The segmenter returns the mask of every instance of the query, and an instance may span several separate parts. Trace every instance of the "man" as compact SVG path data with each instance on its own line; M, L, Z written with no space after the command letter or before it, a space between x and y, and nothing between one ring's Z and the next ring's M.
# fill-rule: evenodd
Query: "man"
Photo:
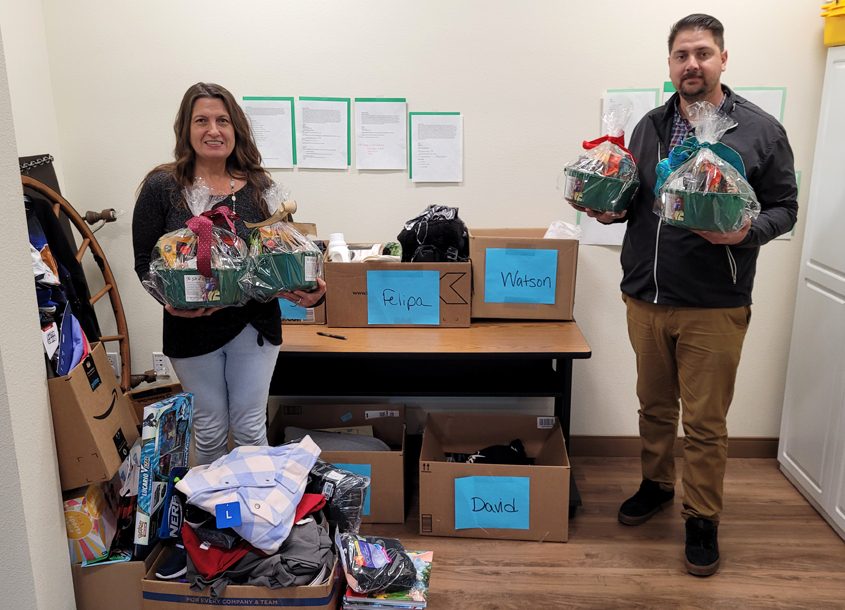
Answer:
M629 148L639 166L640 188L625 212L614 214L583 210L603 223L628 221L621 257L623 276L621 287L627 310L629 337L636 355L643 480L638 491L621 505L617 519L625 525L641 525L674 499L675 474L673 450L681 402L684 433L683 511L686 532L685 563L690 574L709 577L719 566L717 531L722 506L723 482L727 456L726 414L732 399L742 344L750 317L751 294L759 246L792 229L797 217L797 190L792 152L784 128L770 115L721 84L721 74L726 68L728 55L724 48L722 24L712 16L694 13L673 25L668 39L670 79L678 92L663 106L648 113L633 130ZM690 103L707 100L738 123L721 140L742 156L750 183L762 208L759 217L728 233L692 231L668 225L653 212L656 163L687 136L693 134L686 115Z

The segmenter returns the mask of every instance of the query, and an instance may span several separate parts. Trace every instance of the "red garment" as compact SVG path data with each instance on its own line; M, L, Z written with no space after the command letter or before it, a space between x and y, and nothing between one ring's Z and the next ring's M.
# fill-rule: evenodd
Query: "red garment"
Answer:
M322 494L304 493L295 511L294 524L306 516L323 508L326 503L326 498Z
M255 549L244 540L239 541L231 550L210 545L206 548L201 548L202 542L189 524L183 522L182 531L182 540L185 548L197 572L207 579L212 579L236 563L250 551Z

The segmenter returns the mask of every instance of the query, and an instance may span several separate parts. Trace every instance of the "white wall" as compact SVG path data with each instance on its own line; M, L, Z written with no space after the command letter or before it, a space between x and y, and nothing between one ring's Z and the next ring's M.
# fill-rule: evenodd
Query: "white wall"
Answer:
M665 41L671 21L703 8L699 2L658 0L614 4L552 1L295 1L151 0L143 3L43 0L43 10L65 194L82 209L121 208L128 212L124 220L97 233L115 271L127 311L136 371L150 368L150 352L160 348L160 308L144 293L132 272L130 215L136 187L147 170L170 157L173 144L172 123L183 90L198 80L216 81L241 95L406 96L411 111L461 111L465 121L465 182L457 186L413 185L404 174L299 170L274 172L299 201L302 220L316 221L322 236L342 230L350 240L392 240L404 222L430 203L457 205L470 227L543 226L555 219L574 220L574 212L562 202L554 185L563 165L579 152L581 140L599 136L599 99L605 88L659 87L667 77ZM806 203L823 66L818 5L810 2L712 0L705 8L725 23L729 60L725 83L737 86L787 86L785 122L803 177L800 204ZM633 363L619 293L618 248L585 246L580 254L575 316L593 348L593 359L575 364L573 434L636 435ZM802 229L795 238L767 245L760 259L754 310L730 422L733 436L777 436Z
M75 607L68 560L59 484L32 272L27 243L26 221L23 207L12 108L7 80L4 47L0 39L0 196L6 208L3 238L0 242L0 258L3 262L4 295L0 302L0 455L0 526L3 551L0 556L0 606L11 608L61 609ZM7 31L4 20L3 35Z

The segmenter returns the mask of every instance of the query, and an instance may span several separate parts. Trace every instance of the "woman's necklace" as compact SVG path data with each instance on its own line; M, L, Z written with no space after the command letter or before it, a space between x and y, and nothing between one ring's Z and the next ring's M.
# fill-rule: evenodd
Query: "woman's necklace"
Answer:
M230 185L232 205L232 212L236 214L236 202L237 200L235 192L235 179L230 175Z

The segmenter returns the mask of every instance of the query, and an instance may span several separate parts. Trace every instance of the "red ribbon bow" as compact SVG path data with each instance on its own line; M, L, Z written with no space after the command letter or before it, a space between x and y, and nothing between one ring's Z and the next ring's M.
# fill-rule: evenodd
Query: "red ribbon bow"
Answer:
M582 146L586 151L596 147L603 142L608 141L616 145L630 156L632 156L630 152L624 147L624 134L617 136L606 135L590 141L583 141Z
M212 230L214 226L228 225L229 230L235 233L234 222L238 217L236 213L226 206L221 206L205 212L188 220L185 225L197 236L197 270L206 277L212 277L211 258L211 247L213 243L213 237Z

